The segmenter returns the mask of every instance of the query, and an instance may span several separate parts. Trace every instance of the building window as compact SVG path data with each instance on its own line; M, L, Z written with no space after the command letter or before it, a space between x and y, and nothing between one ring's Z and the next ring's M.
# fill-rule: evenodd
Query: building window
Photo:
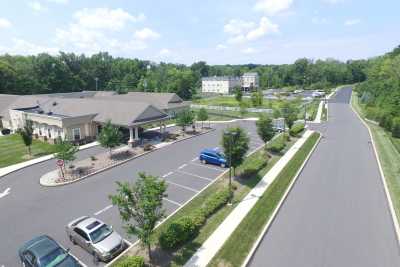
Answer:
M48 137L51 138L52 138L51 134L51 130L49 128L48 131Z
M80 128L74 128L72 129L73 135L73 139L75 140L79 140L81 139Z

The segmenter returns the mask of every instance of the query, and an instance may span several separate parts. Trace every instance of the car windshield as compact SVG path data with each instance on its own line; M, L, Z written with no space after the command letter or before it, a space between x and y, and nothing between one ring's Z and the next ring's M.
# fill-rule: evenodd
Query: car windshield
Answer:
M111 234L112 233L112 229L108 226L104 224L92 232L90 233L90 237L93 243L97 243L101 241Z
M41 266L49 267L53 267L58 265L60 263L65 260L65 258L69 255L61 248L57 248L50 253L40 259Z

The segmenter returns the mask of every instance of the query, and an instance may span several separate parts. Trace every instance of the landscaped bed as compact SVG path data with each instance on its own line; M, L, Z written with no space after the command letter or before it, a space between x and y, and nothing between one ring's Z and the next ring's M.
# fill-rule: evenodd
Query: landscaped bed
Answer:
M222 203L222 207L218 209L206 218L206 220L202 225L198 233L186 242L174 249L168 250L161 249L158 243L160 236L165 233L172 223L178 222L184 218L192 217L197 218L199 210L204 209L207 202L214 201L215 196L219 194L223 196L223 191L226 190L228 181L228 174L226 173L198 195L157 228L153 237L155 243L153 251L153 263L156 266L183 266L203 243L217 228L220 224L236 206L275 164L280 159L281 155L277 155L268 156L263 148L261 148L253 154L249 156L241 166L237 170L237 179L234 179L233 184L235 191L232 206L226 205L224 198L218 198ZM126 255L140 255L145 256L144 252L138 244L131 249ZM297 139L293 137L287 144L286 149L289 149Z
M0 168L5 167L35 158L54 153L55 151L55 146L38 140L33 140L31 148L32 153L29 157L27 148L23 142L21 136L17 134L11 134L13 135L0 136Z

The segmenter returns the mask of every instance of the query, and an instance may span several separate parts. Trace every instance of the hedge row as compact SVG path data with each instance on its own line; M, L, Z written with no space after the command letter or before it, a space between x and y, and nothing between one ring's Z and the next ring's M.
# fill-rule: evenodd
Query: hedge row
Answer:
M391 132L393 137L400 138L400 117L395 117L389 113L383 111L378 108L374 107L366 107L365 112L365 117L372 120L377 121L381 127L390 132Z
M139 256L126 256L124 257L123 257L114 264L112 265L115 267L144 267L145 265L144 258Z
M184 216L172 221L160 235L159 238L159 243L162 249L167 250L171 250L179 248L183 244L197 236L201 228L205 223L207 218L213 214L224 205L228 202L230 195L228 190L221 190L206 200L200 209L196 210L190 215Z
M289 131L289 134L294 137L298 136L298 134L300 134L305 128L305 127L304 123L297 123L293 125Z
M283 151L286 146L287 135L283 135L276 138L271 141L270 142L267 146L267 150L274 153L279 153Z

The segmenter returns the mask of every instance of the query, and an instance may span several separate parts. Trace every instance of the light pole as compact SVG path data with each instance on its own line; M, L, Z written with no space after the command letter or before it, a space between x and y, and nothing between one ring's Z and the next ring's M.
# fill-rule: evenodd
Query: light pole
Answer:
M233 138L237 136L237 132L235 132L225 131L224 134L226 136L229 138L229 164L228 162L229 166L229 196L230 194L229 200L229 204L232 204L233 193L232 188L232 152L233 142Z
M98 82L99 78L97 77L95 77L95 89L97 92L98 88Z

